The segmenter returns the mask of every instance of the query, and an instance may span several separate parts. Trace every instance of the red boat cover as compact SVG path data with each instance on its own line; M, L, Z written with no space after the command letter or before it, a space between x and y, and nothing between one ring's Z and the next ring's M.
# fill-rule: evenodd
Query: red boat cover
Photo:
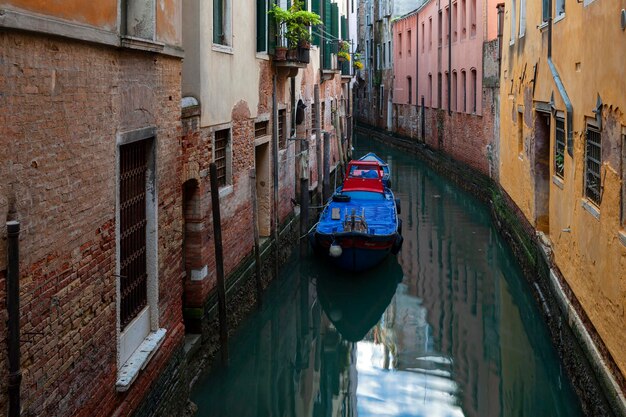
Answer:
M382 183L383 171L382 167L377 161L360 161L356 160L349 163L346 172L346 178L343 185L343 191L367 191L380 193L384 193L383 181Z

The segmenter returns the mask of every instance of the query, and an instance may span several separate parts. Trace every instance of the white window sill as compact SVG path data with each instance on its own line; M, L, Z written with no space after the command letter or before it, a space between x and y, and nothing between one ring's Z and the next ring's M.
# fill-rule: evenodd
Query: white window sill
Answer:
M233 187L232 185L228 185L219 189L219 197L222 198L229 195L233 193Z
M234 49L230 46L218 44L213 43L215 44L212 44L212 49L213 51L232 55L234 54Z
M556 186L562 190L564 186L564 184L563 179L562 179L556 175L553 175L552 177L552 181Z
M553 23L557 23L565 18L565 13L563 13L559 15L555 18L554 17Z
M119 392L124 392L128 390L137 377L140 371L144 369L147 364L165 339L166 329L161 328L156 331L149 334L121 368L118 373L118 379L116 383L116 390Z
M595 218L600 221L600 212L598 208L592 203L588 200L587 199L583 199L581 203L582 207L588 212Z
M541 31L542 31L548 27L548 23L549 22L545 21L543 22L539 25L536 27Z
M618 232L618 237L621 243L625 246L626 246L626 231L623 230Z
M267 52L257 52L256 54L256 58L259 59L267 61L271 60L270 59L270 57Z

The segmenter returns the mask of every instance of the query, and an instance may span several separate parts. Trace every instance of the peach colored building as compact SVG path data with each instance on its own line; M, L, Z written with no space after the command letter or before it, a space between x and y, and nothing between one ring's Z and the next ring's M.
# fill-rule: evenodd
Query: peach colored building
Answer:
M495 136L494 116L496 109L498 77L497 10L495 0L470 0L440 1L432 0L394 22L393 31L394 56L393 131L418 138L430 145L448 152L451 156L476 168L487 174L493 173L488 161L494 157L490 154Z

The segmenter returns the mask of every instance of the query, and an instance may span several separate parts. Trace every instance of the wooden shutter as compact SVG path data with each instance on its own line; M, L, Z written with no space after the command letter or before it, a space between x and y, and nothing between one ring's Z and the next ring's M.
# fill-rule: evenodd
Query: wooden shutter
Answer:
M267 34L268 30L267 25L267 21L268 17L267 12L267 0L257 0L257 52L263 52L267 51Z
M213 0L213 43L219 44L223 44L224 33L223 22L223 0Z
M323 69L331 69L331 45L328 38L328 33L331 33L332 18L331 17L331 0L324 0L324 9L323 14L324 30L326 34L323 38Z
M320 34L321 26L316 26L312 28L313 35L312 36L312 42L314 45L321 46L321 38ZM321 15L321 0L312 0L312 12Z

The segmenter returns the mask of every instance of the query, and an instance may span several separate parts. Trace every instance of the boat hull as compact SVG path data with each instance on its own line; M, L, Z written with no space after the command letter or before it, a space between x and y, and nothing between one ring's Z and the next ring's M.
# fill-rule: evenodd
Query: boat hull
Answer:
M380 263L396 248L401 238L398 233L391 235L384 236L350 232L330 235L315 232L312 235L312 244L317 252L325 256L333 263L342 269L350 271L361 271L372 268ZM338 245L341 249L340 254L331 255L330 245Z

